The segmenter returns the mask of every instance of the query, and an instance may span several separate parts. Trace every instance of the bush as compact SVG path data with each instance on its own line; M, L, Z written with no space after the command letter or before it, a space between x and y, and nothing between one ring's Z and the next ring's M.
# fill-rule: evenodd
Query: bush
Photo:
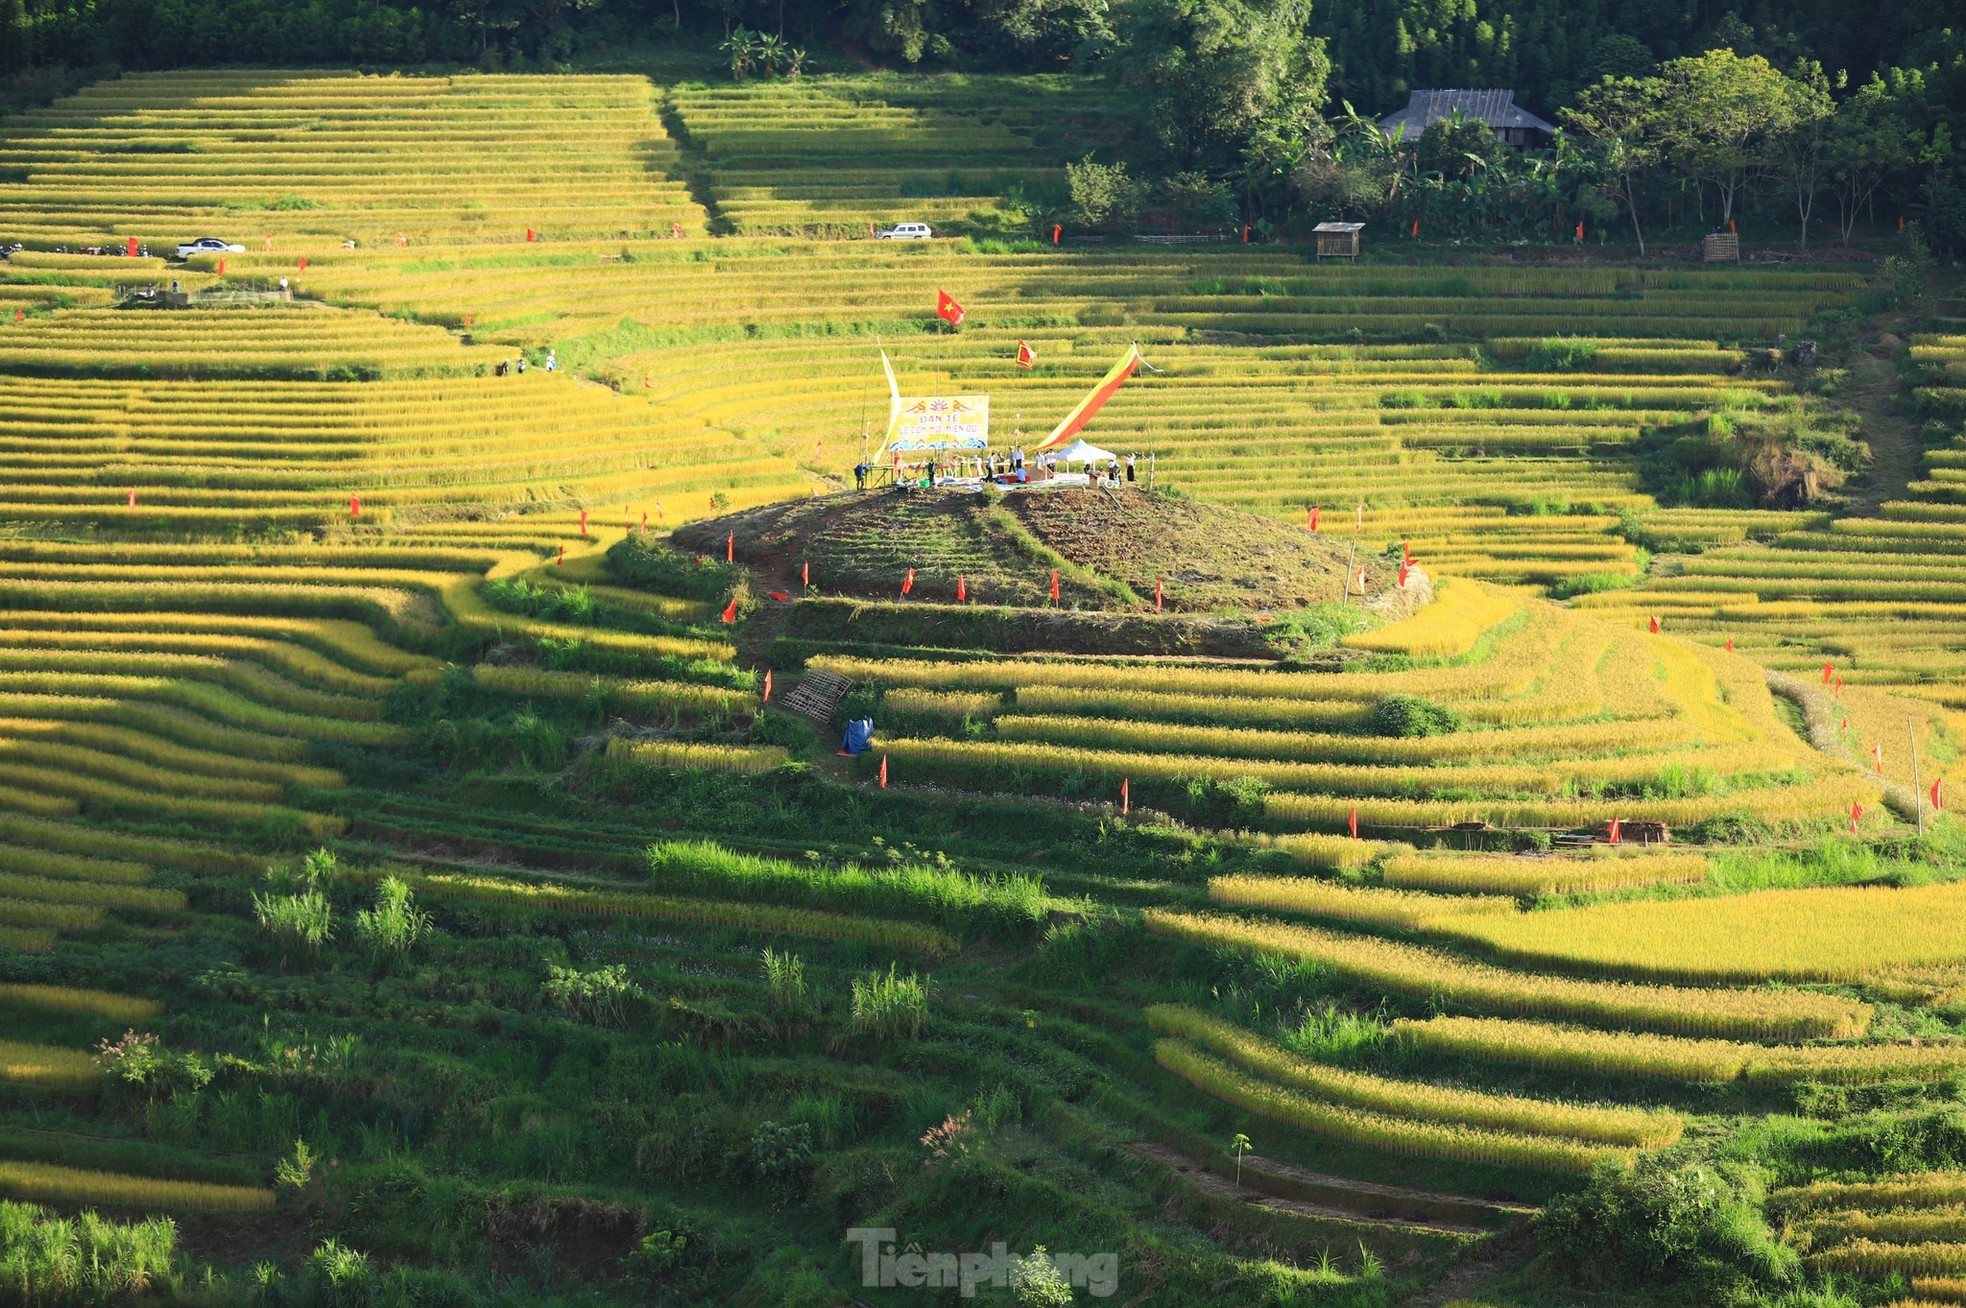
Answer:
M630 585L681 598L709 601L721 601L726 598L740 576L741 568L702 556L679 553L660 542L643 536L630 536L610 548L607 557L610 572Z
M409 886L399 878L391 876L383 879L378 886L374 908L356 913L356 930L367 943L373 957L380 963L397 956L406 955L430 925L429 914L416 910Z
M1614 1286L1679 1284L1699 1294L1702 1303L1741 1303L1759 1289L1795 1280L1799 1263L1796 1253L1775 1240L1762 1218L1753 1181L1743 1173L1730 1175L1708 1164L1680 1165L1659 1156L1641 1156L1630 1170L1619 1160L1600 1165L1586 1190L1552 1200L1537 1223L1537 1233L1554 1263L1577 1282Z
M21 1304L98 1305L123 1304L155 1292L174 1299L178 1279L173 1269L176 1229L170 1218L156 1217L128 1224L106 1220L89 1210L69 1219L33 1205L0 1201L0 1285L12 1286Z
M852 981L851 1026L854 1034L869 1034L880 1040L918 1037L927 1021L927 986L919 976L899 977L892 964L887 974L872 973Z
M1455 709L1418 696L1395 694L1383 698L1375 707L1370 718L1370 728L1375 734L1396 737L1424 737L1458 732L1465 728L1465 720Z
M569 1017L602 1026L627 1027L631 1002L643 993L628 977L625 965L615 964L588 971L549 964L548 976L542 987L542 994L548 1002Z
M1205 776L1186 779L1187 806L1190 816L1197 822L1216 829L1237 829L1251 825L1252 821L1263 813L1270 784L1252 776L1223 778Z
M173 1098L180 1092L197 1092L213 1080L213 1070L196 1053L176 1053L165 1047L155 1034L130 1031L114 1043L106 1038L99 1042L96 1060L110 1081L130 1088L147 1098L158 1100Z
M1085 226L1124 231L1131 230L1144 200L1145 187L1130 175L1124 163L1100 164L1089 154L1079 161L1066 167L1075 221Z
M796 1197L803 1190L812 1170L814 1158L811 1128L805 1124L785 1124L766 1122L758 1126L749 1143L748 1158L752 1172L767 1189L780 1199Z

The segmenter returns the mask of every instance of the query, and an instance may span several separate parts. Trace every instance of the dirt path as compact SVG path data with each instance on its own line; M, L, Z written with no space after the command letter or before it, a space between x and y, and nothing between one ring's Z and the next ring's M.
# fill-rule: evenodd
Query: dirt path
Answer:
M1870 467L1850 484L1851 501L1842 516L1875 517L1883 503L1904 497L1908 484L1922 475L1924 448L1917 425L1905 416L1898 365L1905 347L1901 344L1892 348L1887 358L1861 352L1849 370L1847 383L1837 402L1860 416L1862 437L1873 455Z
M1135 1152L1166 1166L1213 1197L1240 1201L1260 1208L1299 1215L1462 1236L1492 1235L1495 1226L1463 1221L1397 1215L1386 1211L1394 1206L1463 1208L1472 1216L1483 1213L1513 1217L1535 1211L1490 1204L1470 1197L1409 1189L1325 1175L1251 1154L1244 1157L1241 1186L1218 1174L1201 1161L1166 1146L1142 1142L1130 1146ZM1275 1186L1280 1182L1329 1195L1334 1202L1319 1203L1266 1192L1265 1183ZM1356 1206L1341 1201L1348 1196L1358 1199Z

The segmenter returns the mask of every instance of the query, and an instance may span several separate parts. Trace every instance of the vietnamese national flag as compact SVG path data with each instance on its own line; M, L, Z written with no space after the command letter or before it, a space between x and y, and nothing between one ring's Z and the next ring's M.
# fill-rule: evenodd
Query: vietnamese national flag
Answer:
M884 789L888 788L889 778L887 755L883 754L878 772L879 788Z
M1358 839L1358 811L1355 805L1350 811L1348 826L1350 838Z
M956 592L956 597L959 602L966 602L967 596L966 580L963 574L959 574Z
M1050 597L1053 602L1060 601L1060 590L1059 573L1055 568L1050 575Z
M734 595L722 613L722 621L727 624L734 624L737 618L738 604L738 599Z
M1033 368L1035 363L1035 353L1027 343L1019 339L1016 360L1017 366L1028 370Z
M1651 634L1660 634L1661 628L1658 618L1655 615L1649 618L1649 630Z
M1610 820L1608 831L1607 843L1613 845L1621 844L1621 820L1615 817Z
M771 697L772 685L772 670L767 668L763 683L761 702L768 703Z
M959 327L965 318L965 309L944 291L938 289L937 295L936 314L952 326Z

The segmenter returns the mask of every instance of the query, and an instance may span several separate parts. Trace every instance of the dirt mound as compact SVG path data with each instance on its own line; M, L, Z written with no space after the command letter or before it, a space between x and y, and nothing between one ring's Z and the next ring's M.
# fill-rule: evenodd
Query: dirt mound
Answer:
M1118 611L1152 609L1158 579L1168 610L1213 613L1284 611L1342 599L1347 576L1364 567L1367 589L1375 594L1395 585L1399 561L1383 543L1331 532L1320 533L1239 511L1135 490L1064 489L991 495L955 491L846 493L783 504L690 525L674 533L677 546L719 556L733 535L737 557L771 579L790 582L809 564L813 585L831 593L894 599L913 568L912 598L954 600L960 578L971 601L1028 606L1048 602L1051 572L1058 571L1061 602L1069 607Z

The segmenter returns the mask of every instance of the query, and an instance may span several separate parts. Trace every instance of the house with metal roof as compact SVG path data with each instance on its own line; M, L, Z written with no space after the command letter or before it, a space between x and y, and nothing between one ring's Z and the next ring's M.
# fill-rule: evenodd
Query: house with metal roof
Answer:
M1514 91L1501 89L1412 90L1408 106L1379 120L1379 126L1389 134L1404 125L1405 140L1415 140L1431 123L1457 115L1469 119L1479 119L1490 127L1499 141L1518 147L1543 147L1549 144L1556 129L1555 125L1514 104Z

